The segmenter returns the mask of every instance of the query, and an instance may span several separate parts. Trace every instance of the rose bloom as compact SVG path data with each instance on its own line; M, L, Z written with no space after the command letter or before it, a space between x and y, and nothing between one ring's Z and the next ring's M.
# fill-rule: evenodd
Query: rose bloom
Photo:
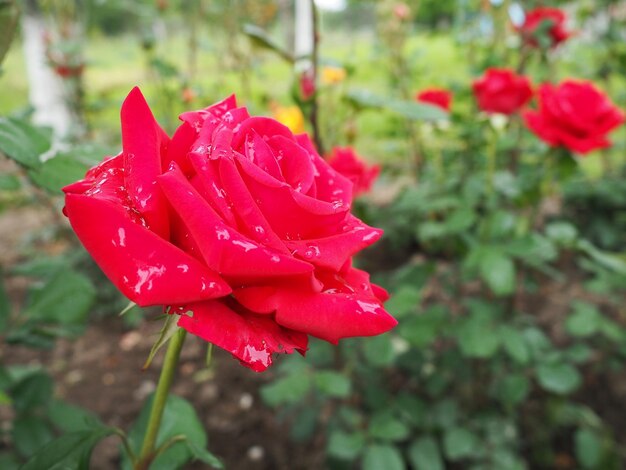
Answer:
M623 123L625 118L623 112L613 104L607 96L590 82L585 81L566 80L557 86L548 83L542 85L539 89L539 109L525 112L524 117L527 126L541 139L552 146L563 146L574 152L584 154L596 149L608 147L612 144L607 138L608 133Z
M304 123L304 115L298 106L282 106L278 105L273 107L273 118L287 127L295 134L300 134L305 132Z
M301 97L305 100L309 100L315 94L316 88L315 82L312 70L304 72L300 74L299 79L299 85L300 93Z
M352 267L351 256L375 242L383 232L368 226L350 213L352 184L333 169L318 155L306 134L294 136L287 127L267 117L250 117L245 107L237 107L234 95L206 109L181 114L182 123L171 138L161 129L137 87L128 96L121 108L122 152L89 170L83 179L64 188L66 195L64 211L81 242L113 283L139 306L161 305L178 317L178 326L226 350L257 372L271 365L273 352L306 352L309 334L336 344L340 338L381 334L397 323L382 307L387 292L370 282L368 273Z
M571 32L566 31L565 27L566 17L565 13L561 9L546 7L538 7L534 9L526 12L524 23L518 28L521 33L525 43L533 47L537 47L540 45L536 37L542 24L546 22L551 23L547 31L550 39L550 47L553 47L566 40L571 36Z
M429 88L421 91L417 93L415 97L416 101L433 105L437 106L442 109L449 113L450 110L452 97L452 93L446 89L440 88Z
M514 113L527 103L532 97L533 93L532 87L529 79L522 75L517 75L514 71L507 69L490 68L485 72L483 76L473 82L473 91L478 103L478 107L485 112L509 115Z
M370 190L373 183L380 172L380 165L374 165L369 166L360 158L351 147L334 147L327 161L330 166L340 174L344 176L353 183L353 198Z

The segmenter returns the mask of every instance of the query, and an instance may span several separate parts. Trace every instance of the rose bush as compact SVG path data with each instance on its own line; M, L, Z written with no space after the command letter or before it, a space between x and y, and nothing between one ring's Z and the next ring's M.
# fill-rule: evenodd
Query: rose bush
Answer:
M321 159L306 135L294 136L286 126L266 117L250 117L246 108L236 106L234 95L206 109L181 114L182 123L171 139L159 126L137 87L126 98L121 111L123 151L88 171L85 178L66 187L65 212L79 239L112 282L133 301L142 306L165 305L170 313L180 315L178 326L230 352L253 370L262 371L272 363L272 352L305 352L309 334L335 344L340 338L383 333L397 323L383 308L386 292L370 282L368 274L351 266L351 256L380 238L382 231L368 226L350 213L352 184Z
M352 182L353 186L353 197L355 197L369 191L372 185L380 172L380 165L368 165L362 161L351 147L334 147L328 159L329 165L339 173Z
M480 109L486 112L493 113L499 113L509 115L515 113L532 98L533 92L530 80L525 76L516 74L513 70L504 68L489 68L481 77L474 81L472 85L473 91Z
M612 103L606 95L595 87L593 83L586 81L566 80L557 86L547 83L540 86L538 93L540 109L524 113L524 118L527 126L540 138L551 146L562 146L574 152L584 154L594 150L608 147L612 144L607 138L607 134L624 122L624 113Z
M452 93L446 89L440 88L429 88L421 91L417 93L415 97L416 101L423 103L431 104L439 107L443 109L449 113L451 105L452 97Z
M541 37L545 37L547 41L546 47L554 47L568 39L573 34L565 28L566 16L563 10L557 8L545 7L538 7L534 9L526 12L524 21L519 30L525 43L532 47L536 47L543 46Z

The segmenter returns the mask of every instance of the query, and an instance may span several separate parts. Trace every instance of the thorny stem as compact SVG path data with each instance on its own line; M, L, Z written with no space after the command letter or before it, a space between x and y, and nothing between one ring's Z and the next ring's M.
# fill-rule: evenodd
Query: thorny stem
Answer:
M179 329L172 337L169 343L161 373L154 397L146 431L140 453L139 457L134 466L134 470L147 470L150 464L156 456L155 449L155 445L163 413L182 347L186 334L185 330Z

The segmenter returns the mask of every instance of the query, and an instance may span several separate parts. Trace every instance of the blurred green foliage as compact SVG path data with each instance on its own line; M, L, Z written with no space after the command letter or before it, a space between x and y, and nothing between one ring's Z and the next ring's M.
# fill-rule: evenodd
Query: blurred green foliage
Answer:
M597 398L598 392L615 393L606 384L624 377L626 322L623 306L626 289L626 168L624 127L613 134L614 148L582 158L547 148L524 128L518 115L500 122L478 112L471 93L470 80L491 65L515 67L521 64L520 41L506 19L507 2L409 1L410 19L391 18L397 2L355 2L344 12L322 14L321 64L344 67L347 77L343 82L319 87L321 133L328 145L353 144L365 157L385 164L373 198L356 201L355 210L368 222L386 229L383 244L360 261L392 295L386 308L400 320L395 331L380 337L344 341L336 348L314 340L305 359L293 355L279 362L273 380L260 391L263 401L291 425L292 439L305 440L324 435L328 468L498 469L551 468L617 469L624 467L622 425L611 418L616 412ZM254 113L267 113L270 102L290 103L297 94L297 79L288 63L242 33L244 24L251 24L289 52L284 16L276 2L135 1L87 1L90 34L87 46L86 113L91 134L82 142L56 147L49 131L30 123L18 41L9 52L0 81L0 152L14 162L14 169L0 176L0 210L34 204L60 209L60 188L119 146L118 112L120 99L135 84L141 84L163 125L172 131L177 112L205 105L235 91ZM59 256L42 255L36 246L29 247L22 262L5 269L0 291L0 340L6 345L52 348L57 338L81 335L92 313L109 314L121 310L124 302L84 253L71 244ZM0 363L0 406L11 408L12 422L0 431L11 449L0 448L0 468L47 468L53 462L82 469L96 441L116 433L135 451L145 428L145 409L128 435L105 426L87 412L53 398L53 380L44 370ZM581 33L555 51L534 52L524 64L534 82L571 76L597 81L623 109L625 101L624 19L612 13L612 2L594 2L580 1L574 21ZM189 403L172 396L165 414L170 431L159 438L171 447L159 457L172 469L193 458L216 466L220 464L204 449L207 437ZM444 86L455 92L451 115L413 102L410 94L428 86ZM4 290L4 279L24 275L30 282L25 298L15 303ZM67 240L66 228L48 226L52 239ZM188 439L171 442L183 430ZM348 30L343 25L370 27Z

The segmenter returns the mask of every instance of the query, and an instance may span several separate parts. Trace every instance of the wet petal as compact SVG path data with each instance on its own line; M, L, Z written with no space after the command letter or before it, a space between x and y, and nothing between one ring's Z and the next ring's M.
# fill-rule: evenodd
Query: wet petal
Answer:
M314 178L316 172L308 152L291 139L281 136L276 136L269 139L268 143L271 148L280 167L285 180L295 191L306 194L313 184Z
M186 306L181 310L194 312L192 316L181 314L178 325L193 334L227 351L240 360L242 364L258 372L265 370L272 364L272 353L285 353L289 354L297 351L303 354L307 348L308 339L306 334L289 330L280 326L270 317L240 310L236 312L222 301L210 301Z
M71 224L79 239L107 276L129 299L142 306L194 302L224 296L231 291L230 287L215 273L181 250L131 219L124 208L111 202L83 195L69 194L66 197L66 210Z
M174 169L159 177L159 181L164 192L174 209L181 217L198 246L208 266L223 275L242 282L247 279L256 280L269 277L284 276L307 273L313 270L312 265L262 246L241 234L235 229L227 225L184 177L179 169Z
M124 101L121 110L121 121L125 176L125 186L129 196L135 207L145 219L151 230L165 239L169 238L169 227L167 206L164 198L156 184L156 176L162 173L161 162L161 149L166 146L169 139L159 126L139 89L135 87Z
M397 321L386 312L378 298L363 295L336 293L325 293L307 294L302 292L286 291L280 295L280 302L276 311L276 321L284 327L306 333L336 344L339 339L358 336L372 336L386 332L396 325Z
M219 170L221 179L224 189L232 204L232 208L238 219L241 232L257 242L265 246L270 247L282 253L288 254L289 252L284 244L274 231L259 208L253 196L248 189L241 176L239 169L233 160L229 159L221 159L219 163ZM246 159L238 156L238 161L245 163L251 163Z
M382 230L370 227L361 222L353 226L346 232L324 238L286 241L285 243L294 255L319 267L326 268L338 271L346 262L350 258L355 254L378 240L382 235Z
M164 169L168 168L171 162L176 162L183 172L188 176L192 171L187 155L190 151L193 144L197 140L198 133L189 123L183 122L177 129L174 134L168 147L166 158L164 159L163 166Z

